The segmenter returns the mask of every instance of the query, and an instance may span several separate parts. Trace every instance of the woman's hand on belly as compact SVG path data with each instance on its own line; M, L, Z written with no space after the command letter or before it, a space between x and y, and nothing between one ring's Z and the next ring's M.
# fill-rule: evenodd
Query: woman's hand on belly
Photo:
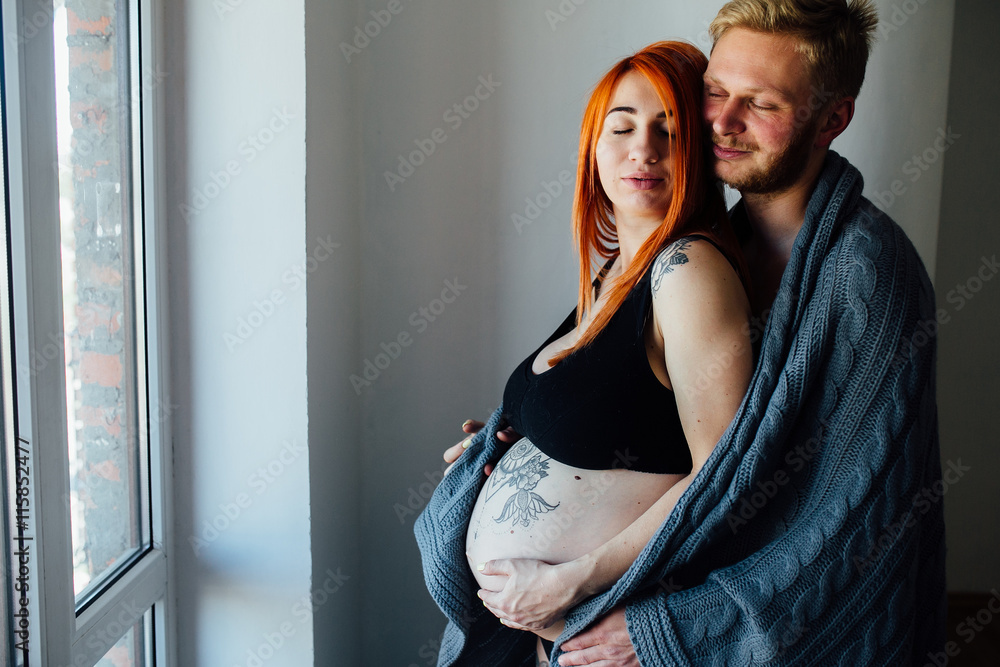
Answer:
M568 610L589 596L585 585L592 574L585 558L554 565L535 559L517 558L491 560L481 565L479 572L485 575L495 575L490 581L500 583L494 589L482 588L478 594L486 607L506 625L518 629L535 631L546 628L565 616Z
M485 605L512 627L545 628L575 604L609 587L618 577L602 571L599 577L593 576L601 563L593 555L660 501L680 475L654 474L621 469L591 470L567 466L544 454L526 437L507 451L480 491L466 532L466 554L471 572L479 584ZM629 567L614 557L611 562L623 572ZM494 562L480 570L479 565ZM637 547L644 546L648 536Z

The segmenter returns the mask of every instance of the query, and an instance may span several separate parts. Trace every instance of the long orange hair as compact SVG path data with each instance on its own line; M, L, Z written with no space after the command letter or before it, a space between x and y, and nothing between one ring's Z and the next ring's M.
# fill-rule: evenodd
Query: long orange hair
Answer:
M702 124L703 76L708 64L707 58L693 44L661 40L618 62L597 84L584 113L581 131L573 211L573 230L580 260L580 279L577 313L577 327L593 307L592 283L595 272L609 259L619 255L617 232L612 212L612 204L600 183L595 150L614 91L623 77L634 70L650 80L666 110L672 110L676 136L671 139L670 172L673 187L671 201L663 222L642 244L630 266L623 274L601 288L607 290L608 302L598 313L574 346L556 355L549 363L554 365L573 352L587 345L601 332L663 248L679 238L695 232L711 238L735 264L740 278L746 288L746 272L741 252L726 213L724 201L709 171Z

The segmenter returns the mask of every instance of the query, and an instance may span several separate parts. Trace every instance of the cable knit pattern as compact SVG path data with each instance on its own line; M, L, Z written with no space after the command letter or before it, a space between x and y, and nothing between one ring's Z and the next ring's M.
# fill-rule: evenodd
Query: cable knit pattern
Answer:
M914 248L897 225L862 196L863 180L855 168L831 150L806 214L766 326L758 365L745 399L712 456L630 569L612 589L572 609L551 657L558 658L561 644L614 607L624 603L629 634L642 665L921 665L944 644L945 607L943 510L939 495L922 496L941 479L935 394L935 347L933 336L916 336L936 317L933 290ZM414 526L429 591L448 619L438 665L533 665L534 636L503 627L481 605L464 554L465 529L483 479L482 466L497 459L499 408L450 474L442 482Z

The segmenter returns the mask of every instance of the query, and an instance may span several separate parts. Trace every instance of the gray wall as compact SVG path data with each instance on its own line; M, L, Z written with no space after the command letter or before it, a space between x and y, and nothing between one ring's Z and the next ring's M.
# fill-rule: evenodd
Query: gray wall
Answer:
M265 665L430 665L444 619L425 592L411 525L441 471L440 452L457 439L463 418L484 417L497 405L509 370L573 308L575 274L568 222L572 195L554 184L573 166L580 115L589 89L612 62L654 40L681 37L709 49L706 27L722 2L559 0L472 3L454 0L342 3L320 0L188 2L167 4L168 193L173 334L177 518L180 665L246 665L284 622L294 629ZM910 156L929 148L946 119L953 0L913 3L913 13L894 14L893 0L878 1L887 28L872 60L855 121L835 146L868 176L866 192L878 196L906 178ZM885 206L914 239L929 269L952 261L936 251L942 162L939 158ZM197 555L188 542L243 491L254 500L231 526ZM230 349L224 336L277 288L285 299L245 342ZM232 159L242 171L187 223L178 210ZM250 162L240 143L267 125L275 107L287 106L295 118ZM291 459L259 495L249 476L280 456L286 438L308 443L308 455ZM285 276L298 266L306 275L305 288ZM965 543L968 553L988 553L986 545ZM952 555L963 547L951 529ZM373 35L347 47L366 27ZM985 587L988 575L968 586Z
M939 308L949 317L940 327L938 355L938 401L943 460L959 461L971 468L944 498L948 547L948 584L950 590L985 591L1000 587L1000 499L995 473L1000 469L997 407L1000 402L1000 358L995 335L1000 325L1000 278L996 278L1000 238L995 201L997 169L995 157L1000 149L996 127L1000 105L1000 42L996 39L1000 20L1000 5L993 0L956 0L954 49L951 71L948 123L959 137L945 155L936 289Z
M367 596L363 584L364 553L359 549L363 482L361 464L363 453L359 398L346 378L355 371L359 354L363 291L361 267L361 153L359 70L344 66L337 40L331 37L332 26L354 25L360 13L358 6L326 0L311 0L305 3L306 143L306 238L309 245L328 237L340 245L333 258L308 275L307 314L309 485L313 589L316 593L313 608L315 665L363 665L361 634L365 617L359 612ZM352 577L340 585L323 585L339 575ZM337 592L324 596L329 588Z

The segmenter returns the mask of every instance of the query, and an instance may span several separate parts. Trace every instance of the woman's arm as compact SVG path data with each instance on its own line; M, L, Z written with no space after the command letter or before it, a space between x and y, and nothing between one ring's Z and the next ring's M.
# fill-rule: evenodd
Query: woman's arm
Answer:
M694 467L630 525L600 547L570 562L553 565L530 559L492 560L480 569L486 574L505 574L509 577L502 591L479 591L486 607L512 627L537 630L562 617L566 610L588 597L608 589L621 577L669 514L711 454L742 401L754 367L749 336L749 304L739 278L724 256L706 241L683 241L673 244L660 255L651 270L654 321L646 340L654 373L671 385Z
M723 255L706 241L694 241L681 250L678 242L662 253L652 268L653 310L657 336L653 343L662 353L665 370L674 393L681 422L691 452L693 470L673 486L639 518L610 541L581 558L590 572L583 591L588 596L607 589L625 572L669 514L709 457L734 416L747 390L753 370L752 350L749 335L750 305L737 275ZM671 259L683 255L687 263Z

